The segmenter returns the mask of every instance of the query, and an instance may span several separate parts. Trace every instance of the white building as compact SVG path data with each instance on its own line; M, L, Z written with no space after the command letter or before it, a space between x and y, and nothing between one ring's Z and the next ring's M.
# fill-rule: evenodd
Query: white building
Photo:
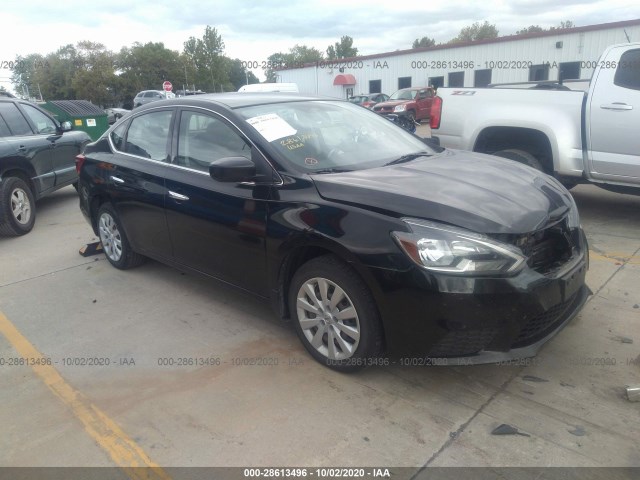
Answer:
M361 93L382 93L390 94L401 88L426 86L471 87L497 83L551 80L568 79L589 79L600 56L606 47L613 44L640 41L640 19L536 33L501 37L495 39L406 50L307 64L300 68L281 69L277 73L277 81L297 83L300 93L342 98Z

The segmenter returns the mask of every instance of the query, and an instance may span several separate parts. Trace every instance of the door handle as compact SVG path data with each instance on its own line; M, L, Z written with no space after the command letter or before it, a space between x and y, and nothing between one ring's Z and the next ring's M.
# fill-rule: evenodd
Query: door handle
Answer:
M18 150L18 151L22 152L26 152L27 151L27 147L23 145L19 145Z
M114 176L110 176L110 179L116 183L119 184L124 184L125 182L124 180L118 177Z
M600 108L610 110L632 110L634 106L619 102L615 102L611 104L604 104L600 106Z
M176 200L183 201L188 201L189 199L189 197L169 190L168 193L168 195L172 198Z

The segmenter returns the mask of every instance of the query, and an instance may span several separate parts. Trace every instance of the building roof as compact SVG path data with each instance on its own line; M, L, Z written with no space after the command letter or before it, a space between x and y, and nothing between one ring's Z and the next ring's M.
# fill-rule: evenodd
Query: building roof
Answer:
M640 19L631 20L569 28L549 30L538 32L515 35L510 35L489 39L437 45L432 47L422 47L368 55L344 58L333 60L324 60L324 62L331 62L337 64L357 60L364 60L404 55L414 53L426 52L480 45L509 42L550 36L565 35L569 34L628 27L640 25ZM292 70L314 66L320 62L310 62L298 67L281 68L276 70Z

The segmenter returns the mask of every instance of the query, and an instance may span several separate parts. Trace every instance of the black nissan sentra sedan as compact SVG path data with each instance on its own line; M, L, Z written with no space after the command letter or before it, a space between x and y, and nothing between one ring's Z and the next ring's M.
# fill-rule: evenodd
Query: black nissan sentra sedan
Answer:
M278 314L292 322L302 343L316 360L335 369L347 371L393 359L403 364L449 364L498 362L531 356L578 313L590 292L585 283L589 252L575 203L566 189L554 178L521 164L486 155L441 149L405 131L376 114L348 102L278 93L206 95L155 102L136 109L78 155L80 207L101 241L110 264L124 270L138 265L147 257L184 269L200 272L269 300Z

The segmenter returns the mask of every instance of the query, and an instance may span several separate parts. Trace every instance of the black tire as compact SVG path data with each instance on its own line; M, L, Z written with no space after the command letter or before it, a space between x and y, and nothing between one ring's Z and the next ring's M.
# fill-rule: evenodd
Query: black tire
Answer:
M408 113L407 113L411 121L415 123L416 121L416 112L412 110L409 110Z
M544 172L544 168L539 160L531 154L525 151L517 149L508 149L504 150L498 151L492 154L494 155L516 161L523 164L527 165L540 171Z
M289 292L289 307L295 330L304 346L313 358L322 364L339 372L354 372L374 363L383 346L383 336L380 318L373 296L363 281L353 269L333 255L326 255L311 260L300 267L293 277ZM299 307L298 297L302 297L311 309ZM316 294L325 300L321 312ZM327 288L322 296L320 283L324 283ZM310 299L309 288L313 291L315 300ZM350 332L358 332L358 338L352 337ZM329 305L334 300L339 300L335 306ZM319 313L311 313L314 307ZM311 342L317 339L317 347Z
M104 253L108 260L114 267L124 270L132 268L144 263L145 257L133 251L123 230L118 216L113 207L110 203L103 203L98 210L97 219L98 230Z
M0 208L2 208L2 214L0 217L5 220L0 225L0 235L5 236L20 236L28 233L34 228L36 214L35 197L29 186L22 178L9 176L4 178L0 186Z

